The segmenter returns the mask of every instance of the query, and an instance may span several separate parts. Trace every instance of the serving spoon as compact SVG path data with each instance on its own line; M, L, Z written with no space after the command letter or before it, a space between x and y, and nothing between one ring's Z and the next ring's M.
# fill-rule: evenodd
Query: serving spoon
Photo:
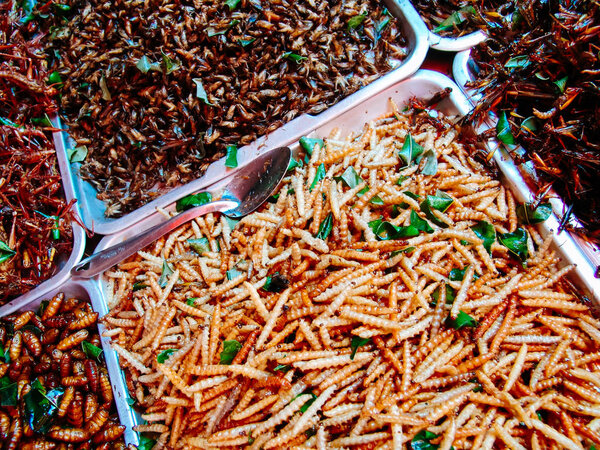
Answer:
M214 212L220 212L231 218L240 218L249 214L262 205L277 187L285 175L291 159L291 150L287 147L278 147L260 155L244 166L238 169L225 179L226 184L220 199L203 205L194 207L178 214L142 233L84 259L70 271L73 278L90 278L106 270L145 247L179 226L195 218Z

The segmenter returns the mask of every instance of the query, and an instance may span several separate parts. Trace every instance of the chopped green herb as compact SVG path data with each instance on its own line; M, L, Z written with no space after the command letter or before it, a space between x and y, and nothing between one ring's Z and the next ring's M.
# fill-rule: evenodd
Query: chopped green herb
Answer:
M1 264L12 258L16 253L16 252L9 247L6 243L0 240L0 264Z
M423 219L413 210L411 210L410 217L410 222L411 226L415 227L417 230L426 232L427 233L432 233L435 231L434 230L425 219Z
M104 351L100 348L92 344L87 341L83 341L82 344L82 349L85 354L91 359L99 359L99 358L103 352Z
M236 145L228 145L226 148L226 157L225 166L229 168L234 168L238 167L237 154L238 149Z
M468 5L454 12L449 16L435 28L433 30L434 33L451 29L467 21L469 15L476 15L477 13L475 9L472 5Z
M201 78L194 78L191 80L195 83L196 87L196 98L198 98L206 104L211 106L215 106L209 101L208 96L203 86Z
M241 22L237 19L232 19L226 28L222 30L217 31L213 28L211 27L207 28L207 34L210 38L211 37L218 35L223 35L227 33L231 28L240 23Z
M408 254L413 252L416 248L411 246L405 248L393 251L390 253L390 257L393 257L401 253L406 253Z
M408 179L409 179L409 177L404 175L400 175L398 179L395 184L397 185L401 185L402 183Z
M44 114L44 116L37 118L33 118L31 119L31 123L37 126L49 127L53 126L51 121L47 114Z
M307 59L307 57L288 51L283 53L282 57L289 60L299 63L302 61Z
M303 165L303 163L301 159L296 160L295 158L291 158L289 165L287 170L289 171L293 170L297 167L302 167Z
M528 237L526 231L521 228L516 228L518 229L511 233L498 233L498 239L501 244L508 248L509 251L519 258L522 262L526 261L529 255L528 252L527 241Z
M57 71L53 71L48 77L48 81L46 82L50 85L54 85L55 89L61 89L63 86L63 81L59 72Z
M226 365L230 365L233 360L239 351L242 347L242 344L236 340L227 340L223 342L223 350L220 355L220 364Z
M483 240L483 245L486 250L491 254L491 245L495 242L496 238L496 233L495 229L493 225L485 221L479 221L476 225L471 228L478 237Z
M371 341L371 338L362 338L359 336L353 336L351 340L351 347L352 351L350 357L351 360L353 360L359 347L363 346L367 344Z
M448 304L453 304L454 301L456 297L456 291L453 287L448 284L446 284L446 299L445 303ZM439 300L439 298L441 294L441 288L439 285L434 291L432 294L433 304L435 306Z
M454 320L449 314L446 320L447 324L453 328L457 330L466 327L477 327L478 323L475 319L466 313L460 310L457 316Z
M174 272L166 260L163 259L162 270L161 275L158 281L158 283L160 287L164 287L168 284L169 278L169 276L173 274Z
M516 56L511 58L505 63L504 67L507 68L524 68L528 66L531 62L528 55L521 55L520 56Z
M302 393L295 397L296 398L301 395L308 394L312 396L300 409L301 413L305 413L312 404L317 398L317 397L313 392L309 390Z
M363 13L358 15L356 15L349 19L347 23L347 27L349 31L357 29L363 23L367 16L366 12Z
M508 122L506 111L501 111L498 118L498 122L496 126L496 133L499 140L506 145L515 145L515 140L511 130L509 120Z
M531 116L527 118L521 123L521 129L522 129L529 133L532 133L538 130L539 126L539 122L537 118L535 116Z
M192 194L187 196L180 199L176 202L176 208L177 212L184 211L194 207L203 205L212 202L212 195L207 192L201 192L197 194Z
M308 154L308 155L312 155L313 150L316 144L317 145L318 145L320 149L322 149L324 145L324 141L322 140L324 139L304 137L304 136L299 139L300 146L301 145Z
M157 357L157 362L161 364L164 364L176 350L177 349L166 349L158 354Z
M277 365L274 369L274 372L280 371L285 373L292 369L290 365L279 364L281 365Z
M429 431L425 430L420 430L414 437L411 441L411 446L412 450L437 450L439 447L439 445L433 444L432 445L431 440L437 439L438 435Z
M462 269L459 269L455 268L450 271L449 276L449 280L454 281L462 281L469 266L469 264Z
M350 188L354 188L364 182L364 181L356 171L352 165L346 169L342 175L334 178L336 181L340 181ZM371 198L370 203L376 205L384 205L384 201L377 195ZM370 190L369 186L365 186L364 188L360 190L357 194L358 198Z
M195 297L191 297L186 300L186 304L190 306L195 306L195 301L199 298Z
M332 230L332 226L333 222L332 214L331 211L321 223L319 227L318 233L314 236L319 239L326 240Z
M240 221L241 220L232 219L227 216L222 216L225 220L230 229L230 230L234 230L237 225Z
M432 212L432 210L437 210L443 213L452 205L453 199L449 196L443 192L438 190L435 195L428 195L426 199L420 204L420 208L422 212L424 212L427 218L437 225L443 228L447 228L449 226L447 224L436 217Z
M552 206L548 203L539 204L534 210L531 204L527 203L525 204L519 204L516 209L517 215L521 222L525 224L535 224L543 222L549 218L552 213Z
M325 178L326 172L325 167L323 163L321 163L318 167L313 180L310 186L310 191L312 191L316 186L319 182Z
M151 450L156 444L156 440L150 438L142 434L140 437L139 444L137 448L137 450Z
M132 288L133 292L149 287L149 286L145 284L142 282L138 282L134 283Z
M414 237L419 235L419 231L414 225L404 226L396 226L389 222L384 221L380 218L370 222L368 224L378 240L394 240L404 238Z
M424 150L423 147L416 143L414 139L410 133L406 137L402 148L399 153L399 157L401 158L405 165L405 166L409 166L416 158L422 154Z

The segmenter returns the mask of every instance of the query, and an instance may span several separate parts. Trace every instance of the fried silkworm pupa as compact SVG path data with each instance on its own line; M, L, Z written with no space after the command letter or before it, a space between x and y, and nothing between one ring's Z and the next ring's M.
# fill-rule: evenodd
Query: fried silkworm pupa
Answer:
M19 330L20 329L30 321L35 314L34 311L25 311L16 318L13 323L13 327L15 331Z
M89 383L89 387L92 392L97 392L99 387L99 381L98 368L96 362L92 360L88 359L84 362L85 374Z
M59 372L61 377L64 378L70 375L71 374L72 362L72 358L70 353L63 353L61 359L60 357L60 361Z
M89 336L89 332L84 329L70 335L66 337L57 344L57 349L63 351L67 350L74 347L79 344L83 341Z
M16 332L12 338L10 347L9 351L10 361L14 361L18 360L21 353L23 341L21 332Z
M83 398L80 392L76 390L73 400L70 405L68 409L68 422L72 425L78 428L82 427L84 422L83 415Z
M72 443L83 442L89 439L89 434L86 430L79 428L62 428L59 426L55 426L50 429L48 435L52 438L59 441Z
M57 444L54 442L43 439L45 438L41 438L31 442L25 443L21 446L21 450L51 450L56 448Z
M93 418L96 413L98 409L98 402L96 394L92 393L87 393L84 404L84 421L87 423Z
M95 435L99 431L100 431L107 421L109 417L109 411L104 408L100 408L89 421L86 425L86 429L91 435Z
M87 384L88 383L88 379L83 375L78 375L74 376L70 376L62 378L61 383L64 386L83 386Z
M23 430L21 422L21 419L19 415L16 415L12 421L10 429L10 434L8 440L6 444L6 450L17 450L18 446L23 435Z
M0 411L0 439L4 441L7 438L9 434L10 428L11 423L9 415L6 412Z
M119 438L123 434L125 430L125 426L113 423L109 423L99 432L94 435L92 439L94 443L109 442L113 441Z
M59 293L50 300L49 301L42 315L41 319L44 321L56 315L60 309L64 298L64 293Z
M99 379L100 377L100 390L102 397L104 400L105 404L110 404L114 400L112 389L109 378L104 372L100 372Z
M74 398L75 390L74 386L70 386L66 388L64 393L60 401L57 413L57 417L64 417L67 413L69 407Z
M25 329L22 333L22 338L23 342L29 351L32 356L37 357L41 354L42 350L41 342L37 336L33 332Z
M60 330L56 328L52 328L47 331L41 336L41 343L44 345L48 345L54 343L58 339L60 334Z
M85 328L89 327L97 322L98 316L98 312L93 312L89 313L85 313L75 321L71 322L68 328L70 330L76 330Z

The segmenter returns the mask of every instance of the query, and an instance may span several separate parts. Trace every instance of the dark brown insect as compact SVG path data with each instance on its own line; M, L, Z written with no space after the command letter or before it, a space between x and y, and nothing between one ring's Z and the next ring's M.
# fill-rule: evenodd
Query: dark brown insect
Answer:
M67 429L56 426L51 428L48 434L53 439L64 442L74 443L81 442L85 441L89 439L89 434L86 430L78 428L69 428Z
M91 435L95 435L105 424L109 417L109 411L101 407L94 415L86 424L86 428Z
M22 331L22 338L25 345L29 351L31 355L35 357L40 356L42 349L41 343L38 337L32 332L28 330Z
M58 417L64 417L67 413L69 407L74 398L75 390L74 386L70 386L65 389L65 391L60 401L57 413Z
M10 428L8 442L7 440L5 449L10 450L15 450L17 449L23 435L23 429L21 419L18 415L13 418Z
M125 430L125 426L112 423L107 424L100 432L96 433L92 439L94 443L108 442L113 441L121 437Z
M98 409L98 403L96 394L88 393L85 398L84 407L84 419L87 425L90 420L96 413Z
M100 382L100 391L105 403L105 404L109 404L113 402L114 397L113 396L112 388L108 376L104 372L100 372L99 376Z
M99 387L99 382L98 369L97 364L92 360L88 359L84 362L85 372L86 376L89 383L89 387L92 392L97 392Z
M70 353L65 352L60 359L60 370L59 372L61 377L64 378L70 375L71 374L72 362L72 358Z
M10 361L14 361L18 360L21 353L23 343L22 336L21 332L16 332L13 337L11 341L10 350L9 348Z
M68 422L72 425L78 428L82 427L84 422L83 413L83 398L80 392L76 391L74 397L69 406L67 415L68 417Z
M55 328L51 328L42 335L41 340L42 344L47 345L51 344L57 341L59 337L61 331L60 330Z
M22 313L14 320L13 324L13 328L16 332L16 330L20 330L23 326L27 324L35 314L33 311L26 311Z
M6 412L0 411L0 439L4 440L8 437L10 429L11 421L9 416Z
M78 376L72 376L64 377L61 381L61 383L65 386L83 386L87 384L88 380L85 376L81 375L76 375Z

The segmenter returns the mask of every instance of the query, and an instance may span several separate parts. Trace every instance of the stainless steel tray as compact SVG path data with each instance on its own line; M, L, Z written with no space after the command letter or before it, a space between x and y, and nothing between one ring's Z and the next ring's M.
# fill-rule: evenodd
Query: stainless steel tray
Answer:
M96 233L103 234L112 234L123 230L151 214L155 211L172 203L177 199L189 194L209 187L232 170L225 167L225 158L215 162L201 178L172 190L136 210L116 219L104 217L105 204L96 198L96 191L89 182L82 180L79 174L80 163L69 164L63 177L68 178L75 188L75 194L79 201L82 212L82 220L86 227ZM380 91L410 76L418 70L425 58L428 48L426 27L408 0L385 0L386 5L391 13L398 17L408 41L409 54L400 66L336 104L336 108L347 109ZM264 146L273 147L275 143L290 137L296 140L320 123L329 119L329 109L316 116L305 114L293 120L269 135L261 137L254 142L238 150L238 163L240 167L255 156ZM66 132L57 132L54 137L57 151L66 156L66 149L71 147Z
M62 292L67 298L74 297L83 300L90 301L94 310L99 312L103 315L102 309L103 301L95 283L85 282L80 282L71 280L65 284L53 288L36 297L30 298L27 302L23 302L13 309L9 311L0 311L0 317L16 312L22 312L30 310L37 311L42 301L50 299L55 295ZM116 407L121 423L126 424L132 424L134 419L132 417L133 411L127 402L128 396L127 390L119 387L125 386L125 379L116 357L116 352L110 347L109 338L102 337L102 334L105 329L104 325L99 324L99 332L107 366L109 376L113 389ZM124 435L126 442L137 443L137 434L128 425Z
M27 304L34 299L45 295L56 287L64 283L70 276L70 272L72 268L81 258L85 248L86 236L85 231L77 222L73 221L72 223L73 245L71 253L68 259L60 264L59 269L53 276L28 292L14 299L0 307L0 316L4 316L18 309L22 305ZM69 202L76 198L74 187L71 178L67 175L70 170L68 162L64 152L57 148L56 151L58 166L61 174L63 191L66 201ZM81 211L78 204L74 204L73 208L75 214L81 217ZM58 123L54 121L53 126L58 127Z
M472 105L474 105L483 97L473 89L467 87L466 84L475 79L472 71L473 63L470 57L470 49L456 54L452 66L453 77ZM600 266L600 248L577 235L564 230L559 236L569 236L572 243L576 246L578 250L586 259L591 268L592 277L599 276L598 269ZM555 214L562 216L567 211L567 207L563 201L552 189L549 193L551 205ZM523 174L534 170L531 165L517 166L513 165L514 170L518 172L520 179L524 186L523 189L531 190ZM497 119L491 113L489 123L483 125L481 131L495 125ZM580 227L582 226L575 216L571 215L569 222L573 227ZM552 219L556 219L553 214ZM595 295L600 295L597 291Z
M357 101L352 104L338 104L319 117L320 121L314 121L304 128L311 132L306 134L313 137L326 137L334 129L339 129L343 134L362 129L363 125L371 119L389 111L389 98L393 99L400 107L414 97L426 97L446 87L452 87L451 95L438 105L438 109L447 114L466 114L471 108L469 101L456 85L447 77L437 72L420 70L412 77L387 88L367 99ZM591 267L585 257L567 233L555 234L558 224L557 217L553 216L538 228L544 237L549 233L554 235L554 247L565 264L574 263L578 265L573 274L573 282L598 303L600 299L600 280L594 279ZM530 200L532 195L510 159L500 152L495 152L496 158L504 176L504 183L514 191L519 201ZM110 247L164 220L162 214L154 213L137 223L135 227L130 227L117 234L104 237L97 246L97 251ZM105 283L101 276L97 276L90 282L96 286L92 298L93 308L102 315L107 312ZM289 146L294 151L298 150L297 135L289 136L279 133L280 141L269 140L269 146ZM126 399L128 395L126 385L122 376L111 376L114 390L118 397ZM132 426L141 423L140 417L130 409L129 414L122 414L121 418L129 431ZM118 358L115 351L105 346L107 362L115 365ZM129 443L136 443L135 433L128 433L127 438ZM173 210L174 205L169 205L166 210Z
M427 26L414 6L412 7L419 16L419 20L423 25L427 31L429 46L433 49L441 51L458 52L468 49L477 45L482 42L487 38L487 34L480 30L455 38L441 36L428 29Z

